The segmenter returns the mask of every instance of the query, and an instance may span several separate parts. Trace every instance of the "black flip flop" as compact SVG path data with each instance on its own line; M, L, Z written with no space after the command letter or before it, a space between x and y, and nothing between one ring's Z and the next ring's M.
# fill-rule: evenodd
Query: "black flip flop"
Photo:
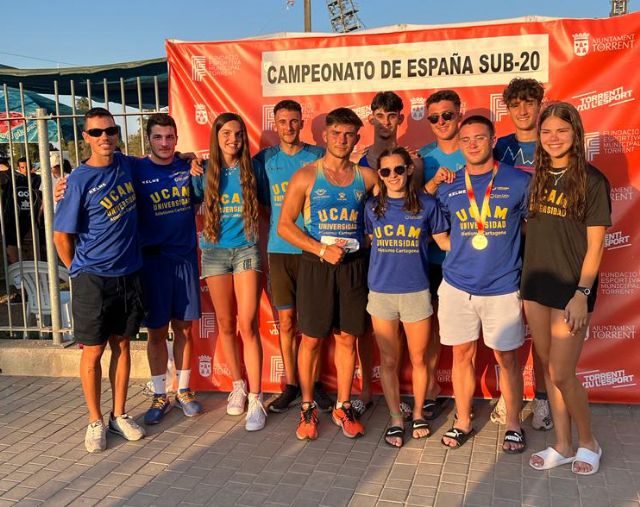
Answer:
M461 447L468 439L474 435L475 431L472 427L471 431L465 432L459 429L452 427L449 431L445 432L441 441L442 445L443 445L449 449L457 449ZM452 447L446 443L445 444L444 437L452 439L456 441L456 445Z
M412 438L416 439L427 438L431 436L431 432L430 425L423 419L416 419L412 421L412 428L411 426L412 434ZM427 435L422 436L418 437L413 436L413 432L417 430L422 430L420 429L425 429L428 431Z
M439 397L435 399L426 399L423 405L423 414L425 420L434 420L438 418L442 412L444 407L448 403L448 398Z
M526 448L526 442L525 433L523 429L519 431L509 430L505 432L505 436L503 441L502 452L509 454L520 454L524 452ZM522 444L522 447L515 449L511 449L503 447L505 443L513 443Z
M390 426L386 431L384 435L384 440L387 445L394 448L398 449L404 445L404 435L405 431L403 427L397 426ZM401 440L401 445L397 446L390 443L387 439L387 437L399 437Z

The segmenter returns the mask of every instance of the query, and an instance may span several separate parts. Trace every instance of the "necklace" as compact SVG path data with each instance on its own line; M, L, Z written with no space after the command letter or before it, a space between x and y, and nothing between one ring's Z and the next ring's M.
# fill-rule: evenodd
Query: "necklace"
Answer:
M567 168L563 168L565 169L561 169L554 171L549 170L548 172L553 178L554 176L554 186L557 186L558 183L562 177L563 177L567 170Z

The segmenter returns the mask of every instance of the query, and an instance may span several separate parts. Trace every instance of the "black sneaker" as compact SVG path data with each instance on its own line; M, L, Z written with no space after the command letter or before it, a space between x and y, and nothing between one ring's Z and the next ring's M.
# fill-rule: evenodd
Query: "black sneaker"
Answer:
M285 388L281 394L274 400L269 404L268 409L270 412L277 413L281 413L287 411L292 404L301 394L300 390L301 389L297 386L287 384Z
M335 405L335 401L330 397L324 389L323 385L321 381L316 381L314 384L314 391L313 389L314 400L318 409L321 411L326 412L332 411Z

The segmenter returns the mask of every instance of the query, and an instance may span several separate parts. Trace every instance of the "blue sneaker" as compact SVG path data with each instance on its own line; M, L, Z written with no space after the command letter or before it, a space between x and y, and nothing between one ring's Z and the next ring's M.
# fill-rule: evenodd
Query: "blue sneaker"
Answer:
M160 423L165 414L170 410L172 406L170 401L168 397L164 395L154 395L151 407L146 413L144 419L144 423L147 425L151 425Z
M177 407L181 408L185 416L192 417L197 415L203 412L203 408L201 404L195 399L195 393L188 388L184 389L180 389L175 398Z

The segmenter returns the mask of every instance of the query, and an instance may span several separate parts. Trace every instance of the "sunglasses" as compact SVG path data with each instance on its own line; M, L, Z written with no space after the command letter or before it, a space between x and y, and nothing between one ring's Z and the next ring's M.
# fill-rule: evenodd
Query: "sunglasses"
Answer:
M400 165L393 168L380 168L378 171L381 177L385 178L390 176L393 171L396 175L400 176L404 174L407 168L405 165Z
M94 128L86 130L85 131L89 136L99 138L104 132L108 136L113 136L119 134L119 129L116 125L111 127L108 127L104 129L98 128Z
M447 111L440 114L434 114L427 116L428 121L432 124L437 124L440 118L440 117L446 122L448 122L452 120L456 115L456 113L451 111Z

